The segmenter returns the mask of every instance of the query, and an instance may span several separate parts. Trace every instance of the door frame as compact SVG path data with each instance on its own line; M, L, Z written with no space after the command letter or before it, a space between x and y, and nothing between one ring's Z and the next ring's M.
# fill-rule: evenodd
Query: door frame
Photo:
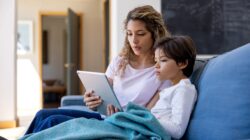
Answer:
M40 101L42 109L43 107L43 97L42 78L43 74L42 76L43 69L42 56L43 51L42 50L42 17L45 16L62 16L67 17L67 12L55 11L41 11L39 12L38 27L38 66L40 79L40 91L41 97ZM83 39L82 41L83 33L83 29L82 25L83 21L82 22L83 16L83 14L78 12L76 12L80 20L80 24L79 29L80 27L79 38L80 38L79 41L80 46L79 51L80 51L79 56L80 69L83 69L84 64L82 63L84 62L83 59ZM81 85L80 87L80 92L84 91L83 90L83 88Z

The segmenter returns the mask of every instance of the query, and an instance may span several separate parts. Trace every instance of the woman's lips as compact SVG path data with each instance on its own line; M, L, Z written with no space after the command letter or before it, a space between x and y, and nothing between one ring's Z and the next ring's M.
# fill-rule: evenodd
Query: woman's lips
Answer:
M136 50L140 50L142 48L138 46L134 46L136 47L132 47Z

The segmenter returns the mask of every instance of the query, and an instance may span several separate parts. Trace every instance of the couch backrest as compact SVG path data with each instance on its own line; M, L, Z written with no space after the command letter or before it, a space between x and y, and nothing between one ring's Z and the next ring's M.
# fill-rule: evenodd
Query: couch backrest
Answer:
M250 43L229 52L223 54L209 61L206 65L196 84L198 91L198 97L197 102L190 120L189 125L183 139L198 140L225 140L246 139L250 139L250 71Z
M199 80L204 68L209 60L210 59L196 59L192 75L190 77L191 82L195 85L196 88L198 85Z

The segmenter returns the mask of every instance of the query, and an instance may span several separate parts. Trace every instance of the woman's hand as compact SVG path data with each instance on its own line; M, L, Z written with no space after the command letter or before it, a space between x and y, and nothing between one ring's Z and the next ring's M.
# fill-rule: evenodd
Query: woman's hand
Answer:
M107 107L107 115L109 116L117 112L119 112L119 109L115 107L111 104L110 103Z
M86 105L89 109L93 110L97 107L102 103L102 98L101 100L100 96L94 95L94 91L92 90L90 91L86 91L84 95L84 101Z

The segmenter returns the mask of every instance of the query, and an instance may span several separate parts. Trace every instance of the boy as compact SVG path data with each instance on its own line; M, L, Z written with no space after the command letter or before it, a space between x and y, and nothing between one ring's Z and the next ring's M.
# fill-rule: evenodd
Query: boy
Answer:
M155 67L157 78L162 81L166 80L170 80L172 82L172 86L163 90L157 95L154 96L152 101L148 105L148 107L152 107L151 112L159 121L166 131L170 136L178 139L182 137L187 127L192 110L197 97L197 95L195 87L188 78L192 73L195 60L196 56L196 50L193 42L191 38L186 36L174 36L172 37L166 37L161 39L155 46L155 60L156 62Z

